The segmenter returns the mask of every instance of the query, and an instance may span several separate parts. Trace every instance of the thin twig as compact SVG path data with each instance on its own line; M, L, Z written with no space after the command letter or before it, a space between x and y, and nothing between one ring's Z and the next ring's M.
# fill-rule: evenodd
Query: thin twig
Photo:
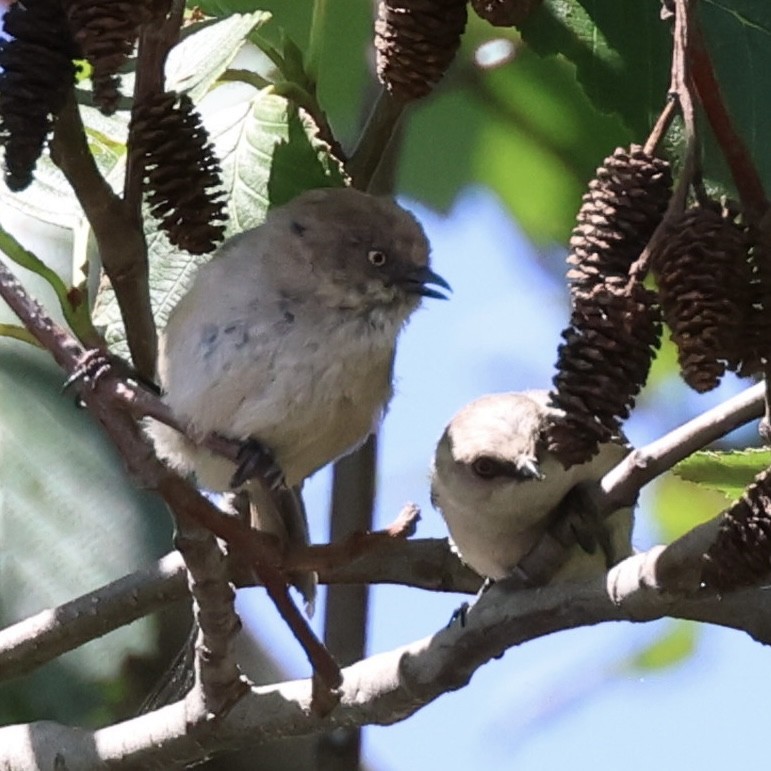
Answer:
M633 502L643 486L670 469L678 462L741 426L763 416L765 385L761 383L750 387L719 405L708 410L645 446L632 451L621 463L605 475L601 484L605 498L605 509L610 511Z
M640 255L631 266L629 272L630 284L644 280L649 270L651 256L656 253L662 243L670 234L671 223L684 209L687 202L687 195L698 165L698 144L697 129L691 95L687 53L689 44L689 25L690 21L685 0L676 0L675 27L673 37L673 49L669 93L671 101L664 110L646 143L645 147L652 143L658 130L663 128L663 118L668 117L671 121L672 116L667 108L677 105L682 113L685 126L686 147L683 164L673 193L669 200L665 214Z
M171 552L153 565L128 575L57 607L42 611L0 631L0 680L22 675L70 650L159 609L187 595L187 583L184 563L179 552Z
M381 89L357 145L346 166L354 187L361 190L367 190L406 106L404 102L390 96L385 89Z
M679 105L676 94L670 92L666 103L658 118L643 147L643 152L649 155L653 155L658 147L670 126L677 112Z

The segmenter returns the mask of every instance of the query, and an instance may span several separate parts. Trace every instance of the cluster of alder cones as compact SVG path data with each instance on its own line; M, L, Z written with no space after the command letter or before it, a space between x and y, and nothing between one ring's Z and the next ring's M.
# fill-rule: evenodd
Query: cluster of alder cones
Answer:
M551 426L546 442L566 467L586 461L596 453L600 443L617 434L647 378L665 320L676 345L682 378L700 393L716 387L726 370L745 375L763 374L768 358L771 299L768 257L751 226L729 207L703 198L685 211L671 213L647 259L657 288L644 285L634 269L666 214L671 194L671 175L668 163L636 146L617 150L603 162L584 197L570 244L568 279L571 293L571 318L560 345L552 399L564 411L564 418ZM467 19L467 0L381 0L376 28L377 67L381 81L393 97L407 102L427 95L442 78L457 51ZM754 583L771 573L771 472L760 474L739 502L725 512L719 536L704 558L703 581L721 590ZM476 14L498 26L520 25L539 4L539 0L470 0Z
M72 93L77 73L73 60L86 60L90 69L93 102L104 114L112 114L120 105L120 69L134 50L143 25L161 24L169 11L171 0L93 0L26 0L12 4L4 17L4 28L10 39L0 41L0 142L4 149L5 180L10 190L19 191L31 184L34 168L53 129L55 117L59 115ZM151 211L174 245L197 254L211 251L224 235L224 199L220 191L220 168L201 122L188 97L163 92L148 94L133 104L129 143L132 162L144 168L143 179Z

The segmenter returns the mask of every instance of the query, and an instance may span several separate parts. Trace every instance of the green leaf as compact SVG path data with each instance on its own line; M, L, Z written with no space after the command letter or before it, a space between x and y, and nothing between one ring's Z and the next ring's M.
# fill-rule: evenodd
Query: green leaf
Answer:
M713 518L726 508L726 497L716 490L687 481L672 473L668 473L654 483L655 496L653 508L654 518L660 532L660 537L663 542L670 543L696 526Z
M543 4L522 27L523 38L542 55L563 55L575 64L578 79L591 100L600 110L619 114L639 142L647 136L655 116L664 104L668 88L671 56L671 22L659 19L660 3L635 0L544 0ZM765 0L705 0L696 6L696 15L702 25L723 95L735 126L745 142L767 188L771 183L771 148L766 140L768 126L771 121L771 102L767 96L771 87L771 5ZM706 153L705 173L724 189L733 190L734 184L705 119L700 116Z
M44 279L54 291L58 299L63 316L70 327L81 340L93 340L96 336L91 321L89 309L84 297L76 290L67 287L58 274L46 265L34 254L26 249L11 235L0 227L0 250L18 264Z
M491 40L491 32L477 33L464 46L454 74L447 75L447 84L432 97L416 106L406 127L399 167L399 188L444 209L450 205L459 189L468 184L485 184L498 194L530 237L540 243L564 242L571 231L585 186L603 157L617 145L627 143L630 135L618 119L599 114L576 83L573 66L557 58L543 59L517 42L516 54L510 62L492 71L478 70L468 61L474 56L470 45Z
M198 102L228 67L251 33L270 18L270 14L262 11L245 14L235 14L213 24L203 24L200 30L187 36L170 52L166 65L166 89L181 92L186 92L194 102Z
M659 19L659 2L641 2L637 0L582 0L544 0L543 4L522 26L524 40L542 55L562 54L576 65L576 74L587 95L600 110L619 114L638 141L646 137L657 114L664 105L668 89L671 54L671 37L669 25Z
M11 192L4 184L0 186L0 207L8 206L34 217L40 221L50 223L59 227L74 229L82 217L82 210L64 176L45 154L38 160L32 182L26 189L18 193Z
M720 85L720 89L736 128L747 146L767 190L771 187L771 148L768 141L768 128L771 123L771 101L768 97L771 86L771 4L764 0L705 0L696 6L703 25L706 39ZM733 188L725 171L718 180ZM715 170L713 165L706 170L712 176ZM715 156L713 148L710 155Z
M63 375L44 353L10 340L0 340L0 400L3 405L0 439L0 487L3 491L0 528L3 534L0 555L0 624L8 624L72 599L147 564L170 545L170 523L160 499L138 491L125 475L123 463L102 431L86 410L78 409L73 396L61 393ZM144 619L61 657L61 665L90 681L118 675L124 655L148 653L152 646L149 621Z
M34 336L25 328L20 325L0 323L0 336L15 339L32 345L40 348L40 344Z
M771 466L771 450L750 448L742 450L720 451L702 451L695 453L679 463L673 468L673 472L682 479L695 483L708 489L719 491L730 501L738 499L746 487L751 484L757 474Z
M626 663L626 668L639 672L645 672L658 671L678 665L692 656L696 649L699 633L697 624L687 621L675 621L670 623L668 631L652 644L629 659Z

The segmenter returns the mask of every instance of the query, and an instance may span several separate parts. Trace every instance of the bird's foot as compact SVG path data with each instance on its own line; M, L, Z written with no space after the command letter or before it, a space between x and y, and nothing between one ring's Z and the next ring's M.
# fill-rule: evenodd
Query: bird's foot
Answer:
M461 627L465 627L469 611L478 601L487 590L495 583L491 578L485 578L479 590L471 603L467 602L463 602L452 614L450 619L447 624L447 629L455 623L459 623Z
M285 486L284 474L274 457L272 452L257 439L248 439L242 443L237 455L238 465L230 481L231 488L235 489L241 486L250 479L258 476L263 478L271 490L277 490Z
M455 623L459 623L461 627L465 627L468 613L471 606L469 602L463 602L459 607L454 610L445 628L451 628Z
M93 348L84 352L70 375L63 384L62 392L78 382L82 382L92 390L96 387L99 381L108 374L112 367L112 362L108 353L98 348Z

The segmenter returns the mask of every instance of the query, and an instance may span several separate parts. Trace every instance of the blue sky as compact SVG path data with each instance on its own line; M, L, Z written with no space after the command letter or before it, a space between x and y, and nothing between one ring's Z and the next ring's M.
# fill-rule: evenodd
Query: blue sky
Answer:
M523 645L479 670L465 690L443 696L408 720L394 726L368 728L365 733L365 758L377 771L404 771L421 768L504 770L562 769L567 759L572 770L615 768L622 757L625 771L690 764L710 768L760 757L765 751L765 702L771 664L764 649L741 633L704 626L695 655L679 666L656 673L623 670L623 662L671 628L664 621L646 625L610 624L563 633ZM418 502L423 514L418 536L446 536L442 520L429 504L428 467L435 443L452 414L469 400L489 392L549 386L559 334L567 319L563 253L540 253L529 244L492 195L477 189L462 194L446 217L407 202L421 220L432 243L434 267L455 289L450 302L426 301L402 335L396 365L396 394L382 429L377 524L388 524L407 500ZM374 587L369 633L369 652L381 652L440 629L463 598L402 587ZM675 382L646 399L627 428L631 441L642 444L741 387L731 380L716 393L700 398ZM240 606L250 627L259 620L261 636L294 676L307 676L307 663L259 589L242 592ZM314 541L324 541L330 475L322 471L306 485L306 495ZM645 549L658 541L645 506L645 494L635 527L635 546ZM320 633L324 608L320 606L313 624Z

